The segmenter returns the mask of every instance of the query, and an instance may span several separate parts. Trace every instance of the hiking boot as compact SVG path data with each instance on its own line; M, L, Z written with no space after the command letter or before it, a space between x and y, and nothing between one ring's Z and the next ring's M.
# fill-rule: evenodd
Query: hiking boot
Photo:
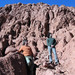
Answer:
M59 63L60 62L55 62L55 66L57 66Z
M52 61L48 64L53 64L53 61Z

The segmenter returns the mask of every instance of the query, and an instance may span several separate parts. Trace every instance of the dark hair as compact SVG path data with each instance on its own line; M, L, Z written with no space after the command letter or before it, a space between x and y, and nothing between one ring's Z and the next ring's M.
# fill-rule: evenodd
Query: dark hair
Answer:
M48 33L47 37L50 38L52 34L50 33Z

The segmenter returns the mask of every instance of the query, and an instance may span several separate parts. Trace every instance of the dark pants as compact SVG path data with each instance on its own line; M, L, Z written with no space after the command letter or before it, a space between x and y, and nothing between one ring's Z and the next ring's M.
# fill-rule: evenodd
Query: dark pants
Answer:
M33 57L31 56L25 56L26 62L27 62L28 70L28 75L34 75L34 66Z

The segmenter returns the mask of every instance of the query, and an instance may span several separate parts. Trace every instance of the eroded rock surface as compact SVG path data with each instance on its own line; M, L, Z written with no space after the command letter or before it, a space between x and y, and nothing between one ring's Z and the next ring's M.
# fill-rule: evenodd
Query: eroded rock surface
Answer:
M10 4L4 6L6 7L0 7L0 71L1 75L27 75L25 71L26 71L26 69L24 61L24 57L19 54L15 53L11 47L11 50L9 47L12 46L14 46L15 50L16 48L18 51L22 44L22 40L26 37L28 40L28 42L32 49L34 54L35 54L38 59L34 62L38 65L40 64L40 65L36 70L36 75L44 75L48 74L55 75L75 75L75 63L74 65L75 59L75 24L75 8L73 7L67 7L63 5L59 7L60 6L55 5L51 6L43 3L31 4L27 4L17 3L19 4L14 4L10 5ZM56 39L57 43L56 48L58 56L60 63L60 65L55 67L55 69L46 68L42 66L43 63L47 61L48 63L48 53L46 41L48 32L50 32L52 33L54 38ZM8 51L6 56L5 57L5 52L7 48L9 48L9 50L6 51ZM11 54L12 53L14 54Z

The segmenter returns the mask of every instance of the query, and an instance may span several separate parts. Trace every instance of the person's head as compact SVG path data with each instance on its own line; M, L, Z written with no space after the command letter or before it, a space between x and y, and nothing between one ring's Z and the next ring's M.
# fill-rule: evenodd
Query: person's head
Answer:
M23 41L23 45L29 46L28 45L28 40L24 39Z
M52 34L50 32L49 38L52 38Z
M48 33L48 38L52 38L52 34L50 33Z

